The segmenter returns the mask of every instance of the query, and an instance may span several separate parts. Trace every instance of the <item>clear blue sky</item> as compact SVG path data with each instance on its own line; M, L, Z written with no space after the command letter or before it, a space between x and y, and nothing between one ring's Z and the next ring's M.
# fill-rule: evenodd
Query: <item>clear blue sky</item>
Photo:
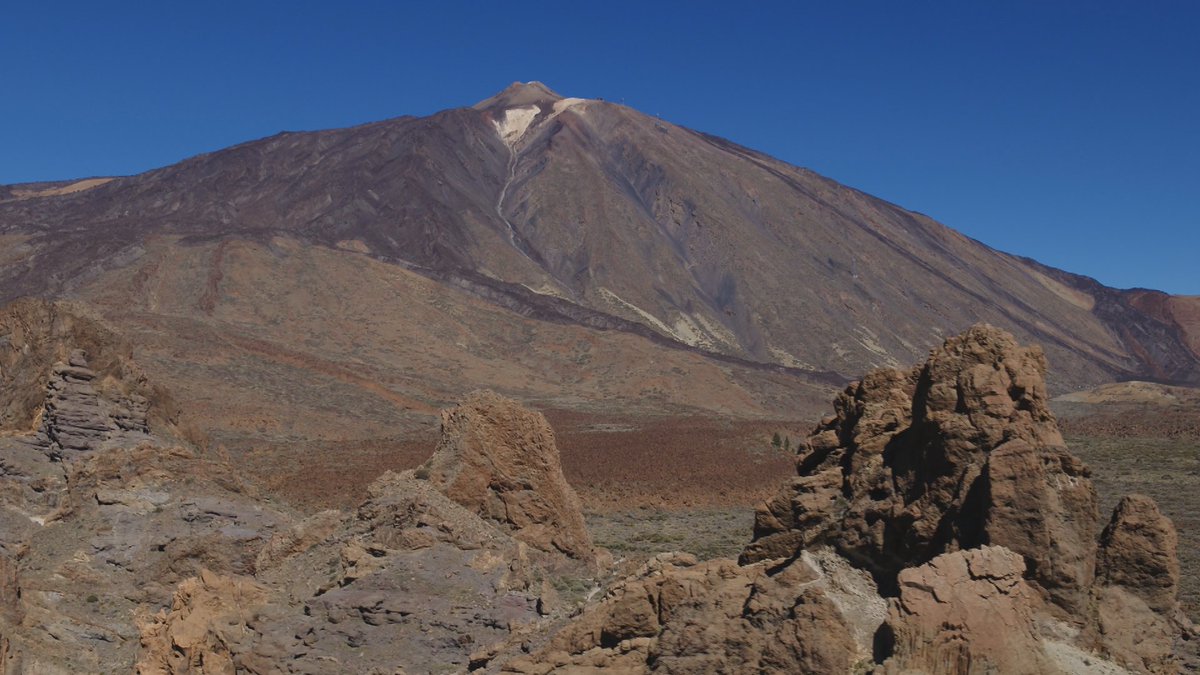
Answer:
M1200 295L1200 3L1183 1L702 3L448 2L94 2L8 3L0 14L0 183L134 173L278 131L327 128L472 104L516 80L541 80L565 95L607 98L742 143L923 213L999 249L1027 256L1122 287L1141 286Z

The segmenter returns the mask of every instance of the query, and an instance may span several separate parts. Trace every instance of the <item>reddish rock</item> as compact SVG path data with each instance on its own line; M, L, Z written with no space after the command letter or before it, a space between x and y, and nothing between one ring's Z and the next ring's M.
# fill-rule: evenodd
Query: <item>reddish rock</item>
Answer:
M1154 500L1146 496L1134 494L1124 497L1115 509L1111 519L1101 536L1097 560L1097 577L1100 584L1121 588L1140 598L1152 609L1159 612L1172 612L1176 609L1180 570L1177 554L1178 538L1172 522L1160 512Z
M205 570L199 576L183 581L176 591L171 608L141 622L141 651L136 667L137 675L221 675L239 672L234 660L243 651L250 651L248 641L257 636L246 628L246 623L253 623L257 611L267 600L267 591L250 578L221 576ZM265 674L270 671L254 669L249 672Z
M693 557L667 553L650 561L639 573L615 586L604 599L590 607L533 654L503 661L502 672L540 673L607 672L642 673L674 673L779 672L820 674L847 672L864 655L840 606L818 583L822 575L801 560L775 571L761 565L742 567L723 559L697 565Z
M1096 611L1094 627L1100 652L1129 670L1137 673L1172 674L1184 672L1175 651L1176 645L1180 638L1191 627L1180 625L1171 615L1154 611L1139 597L1120 586L1102 586L1096 589Z
M430 482L450 498L486 519L500 524L513 531L515 537L540 550L561 552L572 558L591 560L596 555L585 525L579 499L564 478L553 431L543 415L526 409L516 402L489 391L478 391L469 395L459 407L442 412L441 439L433 456L422 469Z
M1085 465L1068 453L1049 408L1044 377L1047 363L1039 347L1020 347L1011 334L982 324L944 342L920 368L909 371L879 369L846 389L835 401L835 415L823 421L804 444L797 459L799 478L757 512L755 540L741 556L744 563L794 554L797 549L827 543L874 573L885 586L892 585L902 569L925 563L941 553L988 544L1003 545L1024 556L1035 583L1069 613L1084 608L1093 573L1097 501Z
M883 664L881 672L886 675L921 672L942 675L966 675L970 673L1043 673L1058 672L1044 655L1035 632L1034 611L1039 602L1036 594L1022 578L1025 566L1023 557L1002 547L987 546L982 548L945 554L920 567L904 570L899 577L900 594L891 604L885 630L892 643L892 654Z
M983 537L987 542L1003 545L1024 555L1031 568L1030 575L1057 605L1081 617L1087 604L1087 593L1094 575L1094 527L1097 511L1097 499L1085 465L1062 447L1036 447L1020 439L1005 443L991 452L985 471L988 507L983 525Z
M1171 521L1159 511L1156 503L1150 497L1134 494L1121 499L1101 537L1097 557L1096 630L1102 649L1116 661L1135 672L1156 673L1176 673L1180 668L1175 651L1176 643L1183 634L1195 631L1179 610L1178 591L1180 568L1177 556L1177 534Z

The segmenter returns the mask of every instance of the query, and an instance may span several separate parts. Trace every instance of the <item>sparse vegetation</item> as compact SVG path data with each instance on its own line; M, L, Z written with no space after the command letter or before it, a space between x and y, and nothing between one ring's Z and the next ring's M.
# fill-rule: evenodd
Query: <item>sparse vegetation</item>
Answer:
M1155 499L1162 511L1173 520L1179 536L1179 557L1182 570L1180 598L1185 610L1195 619L1200 618L1200 578L1196 575L1200 568L1200 496L1193 486L1200 477L1200 440L1148 438L1107 438L1074 436L1067 439L1069 447L1090 466L1100 500L1101 520L1106 523L1121 496L1132 493L1145 494Z
M748 542L753 520L753 510L748 507L732 508L660 509L645 509L587 514L587 523L597 545L609 549L615 556L640 559L668 551L681 551L694 554L701 559L736 557Z
M1056 402L1055 409L1069 448L1089 465L1100 500L1101 518L1106 522L1119 498L1130 493L1141 493L1153 498L1164 513L1173 520L1179 536L1179 554L1181 569L1180 600L1186 612L1195 620L1200 618L1200 493L1195 490L1196 481L1200 479L1200 408L1188 390L1183 390L1184 403L1124 402Z

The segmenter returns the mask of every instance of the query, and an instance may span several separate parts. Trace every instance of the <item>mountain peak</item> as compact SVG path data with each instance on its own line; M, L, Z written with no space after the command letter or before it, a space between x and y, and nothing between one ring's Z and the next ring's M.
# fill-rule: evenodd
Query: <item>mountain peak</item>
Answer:
M514 82L497 94L472 106L478 110L500 107L505 108L551 103L562 100L561 96L542 83L537 81L528 82Z

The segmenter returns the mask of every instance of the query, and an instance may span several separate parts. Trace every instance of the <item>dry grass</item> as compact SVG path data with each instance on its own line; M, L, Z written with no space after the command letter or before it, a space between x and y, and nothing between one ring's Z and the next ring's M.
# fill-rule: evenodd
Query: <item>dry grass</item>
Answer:
M680 551L691 553L703 560L718 558L736 558L749 541L753 526L753 510L746 507L671 510L657 509L641 509L587 514L587 524L596 544L611 551L615 557L640 561L661 552Z

